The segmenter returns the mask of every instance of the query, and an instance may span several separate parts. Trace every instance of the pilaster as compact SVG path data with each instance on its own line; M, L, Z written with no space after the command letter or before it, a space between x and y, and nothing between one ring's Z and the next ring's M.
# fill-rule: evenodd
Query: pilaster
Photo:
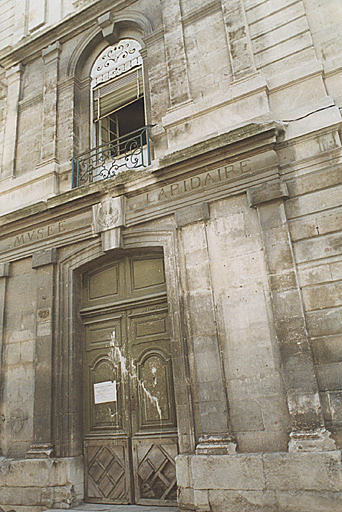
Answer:
M20 64L13 67L6 71L7 87L7 112L5 132L4 137L3 168L0 177L2 179L13 177L15 173L15 162L17 137L19 110L19 103L21 92L21 85L23 70L23 66Z
M292 430L290 434L289 451L327 451L335 449L334 441L329 437L329 433L325 428L318 386L314 369L314 364L310 347L302 299L298 283L295 260L285 212L284 200L288 195L286 184L279 181L265 184L252 188L248 192L249 204L257 209L262 232L272 300L274 323L279 348L281 365L285 386L288 407L292 423Z
M3 367L4 337L4 328L6 300L6 288L7 280L10 274L10 263L0 263L0 411L3 399L4 381ZM0 426L0 433L4 426L3 422ZM1 443L0 446L1 449Z
M29 11L28 14L28 28L29 32L33 32L37 30L43 26L46 22L47 8L47 2L39 0L30 0L27 2Z
M197 407L195 407L195 425L197 440L196 453L200 455L214 455L231 454L236 452L236 444L231 436L229 422L228 403L225 374L217 326L215 303L213 295L206 228L206 223L209 218L209 210L207 202L177 210L175 218L185 260L183 264L188 295L189 321L189 334L192 339L192 353L189 357L193 362L195 388Z
M164 27L164 34L168 71L169 80L170 102L171 108L183 104L191 99L187 68L185 48L183 28L181 18L181 8L179 0L172 2L165 0L161 0L162 11Z
M42 56L44 63L44 81L43 104L42 139L41 156L39 165L45 165L52 162L57 162L57 86L59 74L59 59L61 51L61 46L59 42L57 42L42 50Z
M48 23L52 24L57 23L63 18L65 14L64 9L66 10L65 7L65 1L63 0L53 0L55 1L49 3L48 22Z
M249 30L243 3L243 0L221 0L222 9L227 37L228 49L230 56L233 78L236 80L256 72L251 41L249 35Z
M3 343L4 335L4 329L5 307L5 302L6 286L7 278L9 277L10 267L10 263L0 263L0 378L1 380L2 366ZM1 394L0 397L1 400Z
M51 249L34 254L32 260L32 268L36 270L37 299L36 320L35 380L34 401L33 424L34 440L26 456L28 458L48 458L53 455L52 432L52 358L54 330L53 329L53 315L55 284L55 265L57 261L57 256L56 249Z
M28 28L27 27L27 21L28 17L27 14L28 0L15 0L14 19L14 42L16 42L23 38L27 33Z
M68 77L58 83L58 98L57 135L58 137L57 158L59 165L60 180L59 185L59 192L62 193L70 189L70 162L74 155L78 153L79 143L79 139L78 130L74 127L75 103L80 94L78 81L73 77ZM63 181L62 174L66 172L67 176Z

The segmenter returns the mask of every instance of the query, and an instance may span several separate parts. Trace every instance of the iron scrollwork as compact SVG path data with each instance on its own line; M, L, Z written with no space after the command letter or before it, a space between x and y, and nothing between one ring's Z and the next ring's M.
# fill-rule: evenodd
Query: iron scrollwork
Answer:
M72 159L72 188L74 188L101 180L112 178L124 171L144 168L150 165L149 125L141 129L102 145L78 156Z

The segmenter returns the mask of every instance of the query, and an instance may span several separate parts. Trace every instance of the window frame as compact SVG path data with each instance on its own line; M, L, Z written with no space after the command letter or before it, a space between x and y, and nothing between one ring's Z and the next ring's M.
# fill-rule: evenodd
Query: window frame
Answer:
M111 141L103 142L101 138L101 119L108 117L122 109L128 105L143 98L143 110L144 124L140 127L143 128L147 125L146 98L145 76L143 59L141 53L142 47L139 41L135 39L127 37L128 38L122 38L114 45L106 47L99 55L95 61L91 69L90 104L90 123L92 127L91 132L91 147L96 148ZM138 95L136 99L127 102L105 115L95 119L94 110L95 100L94 95L94 91L99 91L112 83L123 81L128 77L130 73L137 75L137 89ZM118 66L111 69L101 74L95 71L96 66L103 60L102 69L106 66L105 54L113 54L115 49L123 49L123 46L128 44L137 47L135 51L138 55L133 56L133 58L124 62L122 58L120 63L120 56L114 56L113 60L118 62ZM140 93L140 86L143 91ZM108 75L106 79L104 75Z

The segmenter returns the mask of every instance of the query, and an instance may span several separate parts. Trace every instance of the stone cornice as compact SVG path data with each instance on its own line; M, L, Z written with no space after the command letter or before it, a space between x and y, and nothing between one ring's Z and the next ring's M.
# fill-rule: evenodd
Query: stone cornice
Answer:
M35 216L47 215L51 218L60 214L61 209L68 208L68 212L81 210L95 201L103 194L110 193L114 196L122 194L128 195L134 195L148 189L156 184L156 176L162 183L165 179L170 180L180 179L184 172L188 173L191 168L198 169L205 167L208 161L214 158L220 160L224 153L225 160L243 158L247 154L253 152L259 153L264 150L269 150L276 142L278 137L284 130L283 125L274 121L262 123L254 123L235 129L228 133L217 136L166 156L161 160L156 168L143 171L136 171L125 176L125 172L115 179L103 181L75 189L50 198L45 202L40 202L0 217L0 226L11 230L14 222L17 229L22 229L22 224L30 224Z
M229 132L195 144L188 148L185 148L165 156L160 161L160 168L167 168L190 158L201 156L205 153L210 151L214 151L224 147L230 146L237 143L245 143L245 140L253 137L257 137L263 139L269 139L268 143L275 143L279 135L284 132L285 129L283 124L276 121L267 121L269 122L251 123L235 129Z
M164 217L172 217L179 208L193 207L198 215L198 205L204 202L208 203L238 194L244 194L265 184L272 191L279 181L279 164L277 154L274 148L278 136L283 130L282 126L275 122L253 123L227 133L193 145L185 150L175 152L162 160L154 163L155 167L140 171L133 171L120 174L116 178L87 185L55 196L43 201L0 217L1 234L0 241L0 257L3 262L10 262L30 255L34 252L91 240L98 236L93 229L92 207L104 198L125 196L126 229L130 229L149 221Z
M40 93L20 101L19 102L19 110L22 111L33 106L43 102L43 94L42 92Z
M219 0L214 0L209 3L205 5L199 9L194 10L182 16L182 21L184 25L188 25L193 23L206 17L211 14L220 10L221 8L221 1Z
M136 3L136 0L118 0L113 6L113 0L101 0L101 2L97 2L81 10L74 13L65 19L52 26L50 26L38 33L25 37L13 46L7 47L0 51L0 64L2 67L9 68L21 62L27 62L41 55L42 50L53 43L57 40L62 43L67 40L94 27L98 26L97 21L97 17L109 10L115 9L116 13Z

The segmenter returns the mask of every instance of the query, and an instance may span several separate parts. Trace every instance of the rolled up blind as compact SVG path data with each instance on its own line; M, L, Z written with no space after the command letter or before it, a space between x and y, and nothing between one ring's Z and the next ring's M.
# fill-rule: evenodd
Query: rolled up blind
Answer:
M123 106L134 101L143 95L143 85L142 68L140 67L116 79L111 80L103 85L98 87L93 90L93 108L94 122L114 112Z

